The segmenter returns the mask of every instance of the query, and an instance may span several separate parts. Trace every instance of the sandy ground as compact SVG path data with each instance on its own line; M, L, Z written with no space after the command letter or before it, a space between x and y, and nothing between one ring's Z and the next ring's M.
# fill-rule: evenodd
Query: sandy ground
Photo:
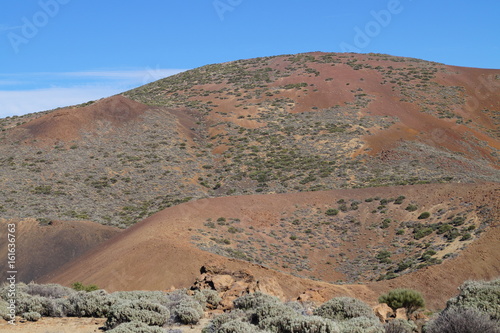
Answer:
M100 318L43 318L36 322L21 322L21 318L18 318L15 326L8 324L6 321L0 320L0 332L27 333L83 333L104 332L103 327L106 319ZM209 319L202 319L198 326L172 326L166 327L172 329L179 329L184 333L201 333L202 328L208 324Z

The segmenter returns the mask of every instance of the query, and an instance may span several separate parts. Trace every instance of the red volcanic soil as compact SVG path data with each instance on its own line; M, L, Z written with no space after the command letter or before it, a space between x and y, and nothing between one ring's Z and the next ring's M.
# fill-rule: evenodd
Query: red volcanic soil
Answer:
M359 118L367 116L386 116L396 120L395 124L387 128L370 128L370 134L362 138L365 143L354 155L365 153L376 155L385 150L395 148L405 141L418 141L440 149L461 153L466 157L474 159L478 157L491 161L491 165L498 168L498 160L490 154L500 147L500 138L487 132L498 130L498 121L483 111L500 109L500 101L497 96L500 91L500 70L467 68L420 62L403 61L405 58L387 57L358 54L348 54L341 57L344 62L326 63L306 61L304 65L296 65L286 56L272 58L264 65L271 69L284 71L293 66L298 67L292 75L278 78L267 84L272 97L257 97L247 98L243 103L241 98L216 92L232 86L226 83L198 85L194 88L212 92L207 98L202 96L189 97L193 100L214 101L214 111L210 116L214 123L221 121L231 121L243 127L252 128L263 126L257 122L238 118L238 116L257 115L263 101L271 99L289 99L292 105L288 111L292 113L311 112L335 106L344 106L354 103L356 94L364 94L371 100L367 106L361 107L357 111ZM402 79L396 74L413 70L426 70L437 69L433 77L427 83L419 84L417 79ZM436 117L436 111L442 105L461 118L461 123L455 117ZM445 90L459 87L459 97L463 99L463 103L452 101ZM320 58L327 53L316 52L296 56ZM307 84L301 89L283 89L284 85ZM407 90L404 95L398 84L408 80ZM422 100L427 99L427 107L431 108L433 112L423 112ZM434 87L427 90L418 88L423 85ZM304 72L302 66L317 73ZM385 72L374 69L381 66L385 68ZM361 65L359 69L354 69L352 64ZM228 114L222 118L217 112ZM245 109L239 108L239 104L245 105ZM211 132L212 136L219 132Z
M200 268L205 265L221 267L231 271L246 270L258 279L271 278L279 284L286 297L294 298L310 288L316 290L326 298L341 295L353 296L375 304L380 293L399 286L407 286L423 291L429 308L436 309L444 306L446 300L455 294L457 286L469 279L490 279L500 276L500 253L497 193L499 189L497 184L466 185L460 184L429 185L285 194L241 196L198 200L166 209L137 224L73 262L54 273L41 278L38 282L46 283L53 282L68 285L75 281L94 283L109 291L122 290L162 290L190 287L200 273ZM258 228L268 228L287 212L293 211L298 205L329 205L341 198L361 198L373 196L394 196L403 193L406 197L418 196L426 207L439 206L445 201L454 200L489 206L494 212L494 224L487 231L456 258L447 260L444 264L434 266L387 281L375 282L364 285L337 285L295 277L258 265L205 252L195 247L191 242L192 238L207 219L219 216L241 217L242 225ZM366 244L356 243L353 247L362 247Z
M16 264L18 272L17 277L18 281L28 283L39 277L58 269L64 264L75 259L89 250L117 235L121 230L117 228L102 225L87 221L54 221L47 225L40 225L35 219L26 219L22 220L0 220L0 227L4 236L0 238L0 254L3 258L7 258L7 246L8 242L7 235L7 224L15 224L16 253ZM1 260L0 269L4 273L8 271L7 260Z
M54 144L58 142L66 142L79 139L83 133L96 131L98 129L119 127L127 123L135 120L146 111L149 107L141 103L136 102L122 96L118 95L97 101L88 106L80 107L70 107L54 111L17 127L12 134L17 140L25 143L34 142L38 144Z

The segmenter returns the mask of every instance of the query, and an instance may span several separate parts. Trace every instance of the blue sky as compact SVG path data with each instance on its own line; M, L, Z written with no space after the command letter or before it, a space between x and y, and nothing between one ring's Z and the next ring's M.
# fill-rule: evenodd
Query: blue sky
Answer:
M3 0L0 16L0 117L17 115L80 103L112 95L184 70L208 64L264 56L314 51L336 52L353 51L365 53L374 52L425 59L452 65L500 69L500 2L496 0L475 1L387 0L274 0L204 0L192 1L170 0L22 0Z

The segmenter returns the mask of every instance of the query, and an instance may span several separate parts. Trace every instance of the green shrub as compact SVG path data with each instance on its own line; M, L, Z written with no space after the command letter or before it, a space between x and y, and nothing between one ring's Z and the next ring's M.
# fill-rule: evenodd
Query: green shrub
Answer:
M402 204L406 197L402 195L400 196L399 196L395 199L394 204Z
M135 321L139 321L150 326L163 326L169 318L170 314L169 310L164 306L157 303L149 302L145 300L138 300L134 301L125 301L114 304L109 310L107 317L106 326L108 329L113 328L123 323Z
M410 289L395 289L386 294L379 296L379 303L385 303L395 311L400 308L405 308L408 314L412 313L425 305L424 300L421 294L417 291Z
M330 300L321 305L321 306L314 310L314 314L325 318L337 321L348 320L354 318L363 316L371 318L375 316L370 306L363 302L357 299L348 297L338 297Z
M461 308L476 309L489 315L494 320L500 320L500 279L499 279L488 282L480 281L467 281L461 286L459 295L448 300L445 312L454 308Z
M425 212L421 213L418 217L418 219L425 219L429 218L431 214L428 212Z
M418 208L418 206L416 205L410 204L404 209L410 212L416 211Z
M434 231L432 228L428 227L422 227L424 228L415 229L414 232L414 239L418 240L429 235Z
M37 321L42 317L39 312L27 312L22 314L22 317L28 321L36 322Z
M165 331L159 327L151 326L139 321L130 321L132 322L123 323L119 325L115 328L107 331L105 332L112 333L162 333Z
M500 333L500 326L497 320L490 319L489 315L475 309L458 308L457 308L442 312L437 319L428 323L425 327L425 332L428 333Z
M325 214L328 216L334 216L338 214L339 212L339 210L335 209L329 209L327 210L326 210Z
M99 288L98 286L93 284L89 285L84 285L80 282L76 282L71 285L71 287L76 291L84 291L89 292L99 290Z

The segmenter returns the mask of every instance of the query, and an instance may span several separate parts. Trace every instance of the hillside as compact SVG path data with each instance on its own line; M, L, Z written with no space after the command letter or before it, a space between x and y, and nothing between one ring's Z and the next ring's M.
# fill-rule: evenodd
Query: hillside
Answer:
M311 289L326 299L335 295L350 295L375 303L379 294L396 286L408 285L424 292L430 308L439 308L456 292L456 288L467 279L490 279L500 275L500 250L498 240L498 184L466 185L450 184L446 185L425 185L287 194L239 196L194 201L166 209L135 225L54 274L41 278L41 282L55 282L67 285L75 281L95 283L109 291L142 289L161 290L190 287L199 275L201 267L218 267L219 271L240 272L264 282L269 291L288 298L295 298ZM347 202L360 201L359 208L329 216L324 213L336 206L341 198ZM379 202L366 202L370 197L394 198L405 195L403 203L390 202L382 209L371 212L372 208L380 206ZM432 215L425 219L417 219L424 210ZM383 225L385 216L393 217L387 228ZM418 210L411 212L404 208L411 204L417 206ZM456 237L450 237L451 232L441 232L449 227L457 233ZM419 236L419 231L430 229L425 235ZM379 257L383 252L389 252L389 257ZM301 228L294 226L296 217Z
M18 279L68 284L79 281L114 290L186 288L215 282L205 280L214 273L215 279L233 281L238 288L234 293L260 289L287 298L312 295L323 300L334 295L349 295L374 303L380 293L401 285L423 291L431 309L440 309L466 279L491 279L500 275L499 239L500 129L500 70L462 68L415 59L376 54L341 54L317 52L233 61L193 69L108 98L69 107L0 120L0 215L3 223L18 221L19 261L25 268ZM6 251L5 240L0 241L0 254Z
M16 227L15 235L16 239L16 256L15 261L18 271L17 277L19 281L28 283L42 276L58 269L63 265L77 258L91 249L105 242L119 233L121 229L100 225L87 221L54 221L42 223L34 219L14 220L7 221L0 219L0 227L5 236L8 229L6 223L15 223ZM7 259L7 250L8 238L3 236L0 240L0 255ZM0 269L4 272L9 271L7 260L0 262Z
M500 146L498 127L500 104L497 93L500 81L500 70L461 68L413 59L374 54L345 54L312 53L243 60L201 67L147 85L120 95L77 106L0 120L0 210L3 218L37 218L52 220L88 220L125 228L162 209L194 199L258 193L285 193L335 189L428 183L465 182L497 182L499 178L498 150Z

